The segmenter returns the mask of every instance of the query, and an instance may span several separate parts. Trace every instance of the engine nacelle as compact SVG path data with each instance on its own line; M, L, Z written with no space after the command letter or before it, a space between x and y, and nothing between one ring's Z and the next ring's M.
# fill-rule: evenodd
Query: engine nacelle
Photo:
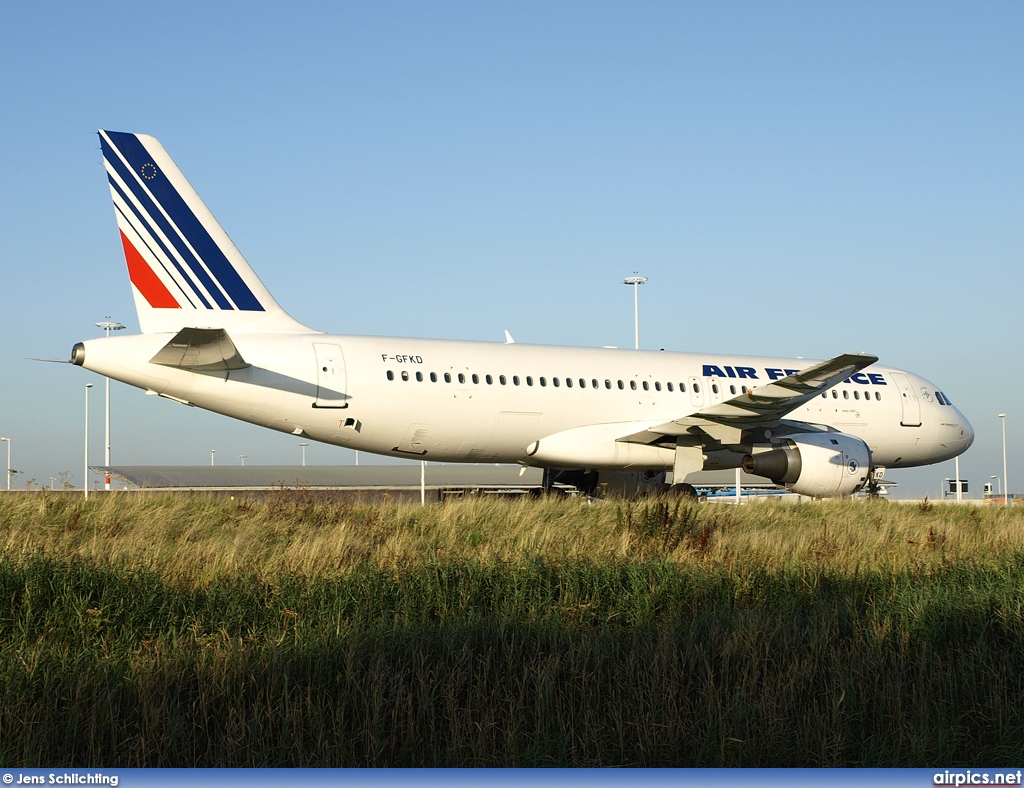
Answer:
M765 477L795 493L816 498L847 496L859 490L868 479L871 462L870 449L861 439L841 433L806 433L787 440L787 445L770 451L744 457L742 467L748 473Z

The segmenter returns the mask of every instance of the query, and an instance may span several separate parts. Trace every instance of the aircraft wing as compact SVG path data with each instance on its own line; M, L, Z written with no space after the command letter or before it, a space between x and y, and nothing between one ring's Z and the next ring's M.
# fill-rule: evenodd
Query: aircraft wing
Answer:
M620 439L624 441L648 442L661 436L692 434L696 431L703 431L715 436L723 433L723 428L732 433L748 428L777 426L784 416L850 376L878 361L876 356L865 354L845 354L811 366L794 374L749 390L721 403L707 406L685 417L658 425Z

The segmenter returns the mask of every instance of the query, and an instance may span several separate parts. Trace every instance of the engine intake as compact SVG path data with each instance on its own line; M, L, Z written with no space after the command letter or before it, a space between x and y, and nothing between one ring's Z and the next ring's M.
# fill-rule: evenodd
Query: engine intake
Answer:
M742 467L746 472L765 477L795 493L817 498L847 496L859 490L868 479L871 463L871 455L868 447L861 439L841 433L807 433L787 440L787 445L765 452L744 457Z

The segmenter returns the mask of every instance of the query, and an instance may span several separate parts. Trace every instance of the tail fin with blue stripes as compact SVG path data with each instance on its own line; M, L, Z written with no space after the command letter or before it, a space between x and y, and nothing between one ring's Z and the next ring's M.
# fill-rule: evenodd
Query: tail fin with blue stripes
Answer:
M141 134L99 131L102 150L141 328L144 333L174 332L186 327L220 328L234 332L306 332L310 330L288 316L276 302L157 139Z

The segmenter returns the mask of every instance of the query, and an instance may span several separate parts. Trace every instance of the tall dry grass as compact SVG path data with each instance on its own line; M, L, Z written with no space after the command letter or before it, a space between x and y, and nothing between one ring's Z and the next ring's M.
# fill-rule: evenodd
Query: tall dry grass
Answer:
M584 500L473 498L424 507L410 504L337 504L310 491L284 489L266 501L232 500L202 496L119 494L84 500L64 495L0 496L0 556L54 553L100 563L122 563L149 570L174 583L201 584L247 572L265 576L284 573L305 577L332 576L363 564L400 568L427 560L509 564L540 557L551 560L660 558L677 564L699 562L709 566L755 566L768 570L810 566L844 574L905 571L945 565L992 565L1024 549L1024 512L1006 507L896 505L888 502L836 501L797 505L767 501L744 507L688 504L673 501L588 503Z
M473 499L435 506L334 505L305 490L285 490L263 503L177 496L120 495L82 500L58 496L0 496L0 762L9 765L183 766L188 765L579 765L912 766L1012 761L1024 743L1024 562L1021 547L1024 515L1012 510L841 502L799 505L707 506L665 501L589 505L582 501Z

